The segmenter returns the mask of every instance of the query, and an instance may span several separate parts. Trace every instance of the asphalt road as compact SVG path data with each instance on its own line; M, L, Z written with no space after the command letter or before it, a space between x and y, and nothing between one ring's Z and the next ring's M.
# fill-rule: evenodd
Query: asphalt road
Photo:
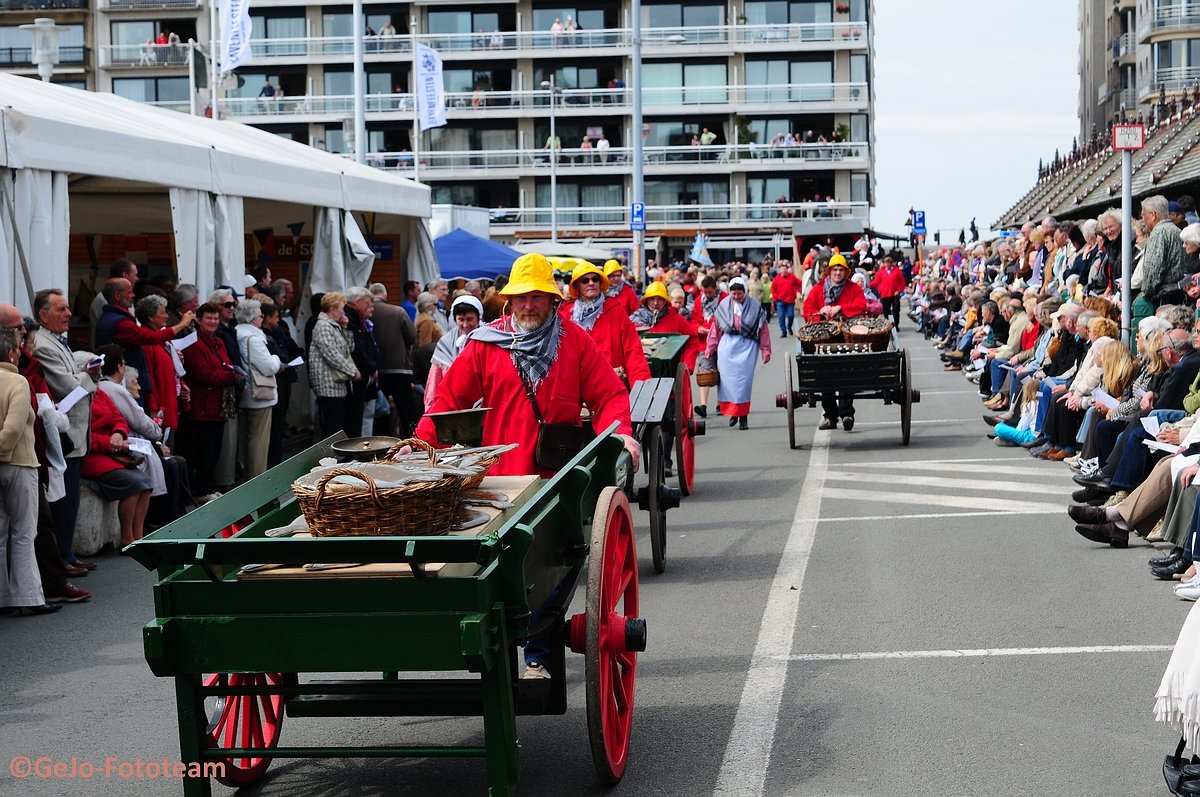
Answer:
M876 401L860 401L854 431L816 432L819 409L798 412L800 450L788 450L785 412L772 401L782 387L783 349L757 376L750 431L740 432L713 416L698 449L698 492L669 514L669 570L653 574L643 516L638 518L643 611L650 628L650 649L639 658L635 727L627 778L612 792L598 785L590 763L579 656L569 660L572 705L566 716L519 719L521 780L517 793L527 795L913 795L1155 795L1164 793L1158 767L1176 739L1152 717L1153 693L1188 607L1145 573L1146 546L1114 552L1076 536L1063 510L1071 485L1065 465L1033 461L1020 449L997 449L985 438L975 391L959 374L944 374L933 350L910 332L904 335L923 400L915 408L912 444L900 446L899 410ZM83 583L96 598L48 617L0 617L0 763L19 755L93 761L175 759L178 755L172 684L152 676L144 662L139 628L152 617L151 576L132 561L110 556ZM253 795L484 794L482 763L472 760L276 761ZM284 745L480 742L477 720L287 720ZM161 780L20 780L1 772L0 795L180 795L179 783Z

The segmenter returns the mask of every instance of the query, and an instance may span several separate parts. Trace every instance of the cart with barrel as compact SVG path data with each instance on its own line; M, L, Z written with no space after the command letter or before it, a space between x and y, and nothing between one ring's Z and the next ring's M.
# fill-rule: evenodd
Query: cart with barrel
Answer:
M435 534L391 533L385 507L387 490L360 465L328 462L340 438L325 440L129 547L128 554L158 575L154 590L156 618L143 628L144 653L154 674L174 680L182 763L204 765L223 784L239 786L256 782L276 758L478 757L485 760L489 795L507 795L518 779L519 716L567 713L566 651L584 655L586 719L593 761L601 782L616 783L627 767L638 652L646 648L646 624L639 614L638 570L631 509L622 487L632 464L612 425L550 478L507 476L464 480L454 501L434 499L417 522L436 524ZM284 725L330 717L482 716L483 742L456 747L406 739L403 745L288 746ZM337 514L335 489L367 491L366 509L383 527L338 537L339 525L358 523L359 513ZM547 679L520 679L520 644L533 637L548 644ZM314 497L294 487L319 472L316 514L299 500ZM184 779L187 797L211 794L209 778ZM584 612L568 614L579 584L587 585Z
M852 395L854 399L882 399L885 405L894 405L899 408L902 443L907 446L910 442L913 404L920 402L920 391L912 386L910 363L894 329L889 324L882 328L871 328L878 319L862 319L859 327L853 320L845 323L823 322L801 328L794 358L784 358L784 392L776 396L776 406L787 410L789 446L796 448L796 410L802 406L815 407L822 394L832 392Z
M656 572L664 573L666 564L666 511L679 506L681 496L691 496L695 485L695 437L705 435L705 421L695 417L692 401L690 373L681 358L689 339L685 335L642 333L642 344L652 378L633 384L630 394L631 416L635 434L642 446L647 483L631 496L648 515L653 566ZM668 485L665 471L666 451L672 446L678 487Z

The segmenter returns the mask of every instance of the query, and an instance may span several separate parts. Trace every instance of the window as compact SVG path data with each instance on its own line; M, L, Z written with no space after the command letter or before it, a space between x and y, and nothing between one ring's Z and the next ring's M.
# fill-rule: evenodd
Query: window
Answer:
M711 27L725 25L725 3L668 3L643 5L641 15L643 28Z
M825 0L816 1L800 0L791 3L786 0L749 0L743 5L747 24L753 26L784 25L799 25L804 26L798 31L801 41L829 41L832 37L832 2ZM781 39L788 35L788 31L777 31Z
M729 188L727 180L676 180L646 181L645 186L646 204L657 206L726 205L729 201ZM664 220L677 221L688 221L725 220L729 216L727 208L698 208L692 211L685 207L665 212Z
M121 78L113 80L113 94L140 102L168 102L185 104L189 102L188 81L186 77L172 77L168 78Z
M851 202L870 202L869 189L869 178L867 174L860 174L856 173L851 175Z
M747 180L747 203L753 205L769 206L778 202L781 197L788 202L796 201L791 195L789 178L773 177L775 178L751 178ZM768 207L762 207L749 210L747 214L749 218L759 219L776 217L780 215L778 210Z
M322 18L323 36L328 37L351 37L353 33L353 15L349 12L338 12L336 13L325 13ZM364 14L364 24L377 33L385 24L392 22L393 26L400 32L401 26L392 21L392 13L387 13L376 12Z
M32 55L32 38L29 31L21 29L17 26L0 27L0 66L30 64ZM60 55L60 64L79 64L84 62L84 42L82 25L60 25L64 29L59 37Z
M616 27L616 13L615 8L609 12L611 19L607 19L603 9L589 9L570 7L550 7L546 8L533 9L533 29L539 31L550 31L556 18L562 26L568 25L569 21L574 21L578 31L600 31L610 27ZM568 43L565 39L561 39L560 44ZM550 42L549 36L545 41Z
M559 180L557 186L558 226L573 224L595 224L621 222L624 218L624 193L621 183L577 184ZM537 208L547 209L551 207L551 193L549 181L539 179L535 192ZM551 221L551 213L538 213L536 223L549 225Z
M864 83L868 82L867 55L850 55L850 81L856 83Z
M1160 42L1155 45L1155 69L1159 70L1183 67L1184 45L1183 40L1171 40Z
M302 16L274 17L252 16L252 31L251 38L254 43L254 54L270 56L307 55L306 43L302 41L307 35L306 19ZM298 40L296 41L276 41L278 40ZM275 40L266 42L261 40Z
M868 116L864 114L852 114L850 117L850 141L857 142L869 142L869 125Z
M726 63L703 64L651 63L643 66L643 100L645 105L670 105L712 103L723 103L727 101Z
M746 98L748 102L794 102L827 101L832 100L833 63L829 60L789 61L780 59L770 60L760 59L746 61Z
M324 77L324 94L328 96L353 96L353 71L339 71L335 72L326 70ZM365 75L366 83L366 95L392 94L394 83L392 72L369 72ZM369 106L368 110L376 110Z

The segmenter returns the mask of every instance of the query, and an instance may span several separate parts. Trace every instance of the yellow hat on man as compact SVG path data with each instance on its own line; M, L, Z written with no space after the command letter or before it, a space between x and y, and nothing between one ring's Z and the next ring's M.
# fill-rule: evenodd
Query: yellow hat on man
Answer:
M839 253L833 255L830 259L828 266L828 268L840 267L848 269L848 265L844 256Z
M575 283L582 277L589 274L595 274L599 276L601 281L601 292L606 291L609 286L609 280L599 268L589 262L585 262L575 267L572 273L569 291L572 298L578 298L578 290Z
M660 282L652 282L646 289L642 299L643 304L651 298L660 298L669 302L669 298L667 290L664 284Z
M561 298L561 294L553 278L553 270L549 261L544 255L537 253L531 253L520 256L512 265L507 285L499 291L502 296L514 296L537 292L545 293Z
M610 277L615 272L624 272L624 267L617 259L609 259L604 264L603 271L604 277Z

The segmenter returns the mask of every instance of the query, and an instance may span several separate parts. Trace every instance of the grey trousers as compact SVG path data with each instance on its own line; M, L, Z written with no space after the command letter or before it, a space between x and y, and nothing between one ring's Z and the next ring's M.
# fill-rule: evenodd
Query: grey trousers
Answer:
M15 607L38 606L46 603L34 550L39 506L38 493L39 489L37 469L2 463L0 467L0 607Z

